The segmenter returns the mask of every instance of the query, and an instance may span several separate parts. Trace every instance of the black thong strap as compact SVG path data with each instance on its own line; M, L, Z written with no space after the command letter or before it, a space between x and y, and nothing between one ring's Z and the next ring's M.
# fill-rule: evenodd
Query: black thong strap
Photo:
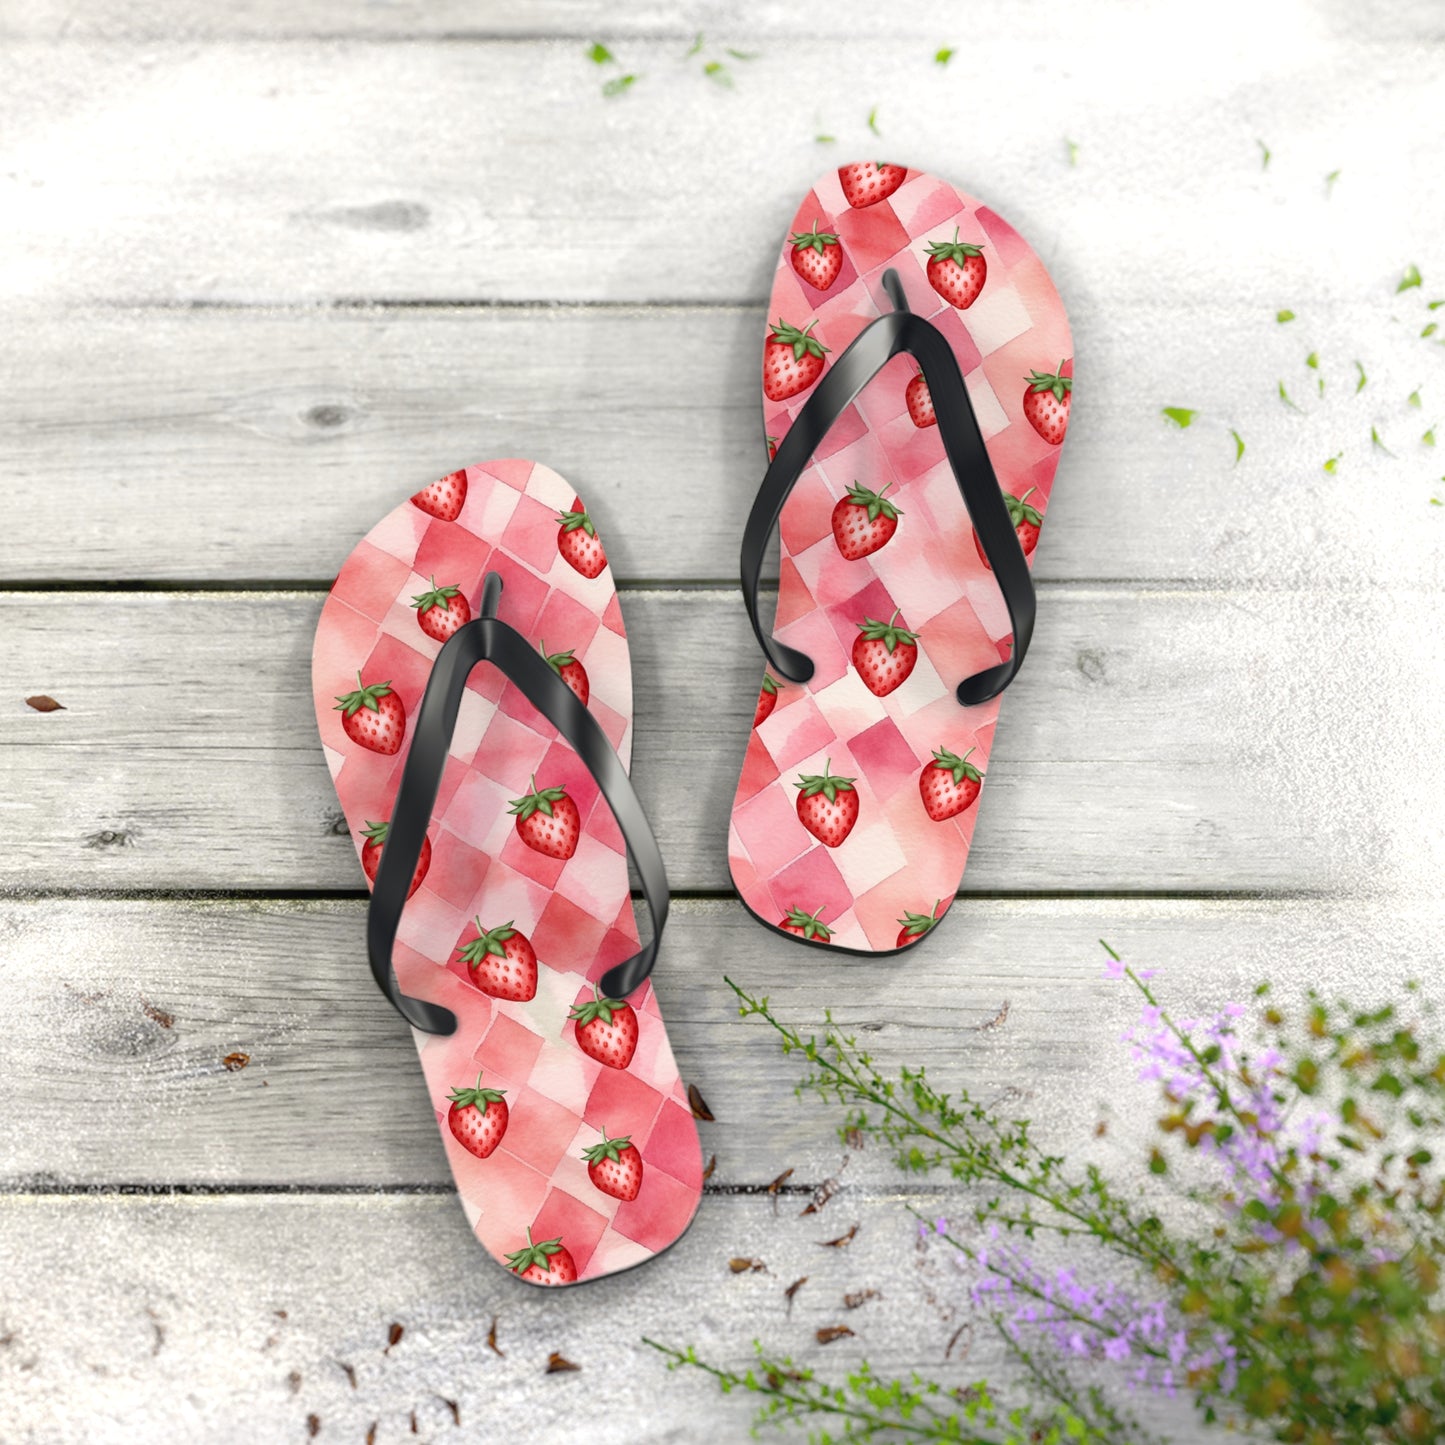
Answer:
M605 997L625 998L641 985L652 971L668 913L669 895L665 866L648 822L623 765L597 721L550 665L517 631L496 617L503 581L494 571L485 577L478 618L463 626L444 644L432 668L407 755L371 897L366 932L371 969L381 991L410 1024L426 1033L449 1034L456 1029L456 1018L449 1009L400 993L392 962L393 947L410 886L426 836L467 679L476 665L484 661L496 666L553 725L587 767L615 818L639 877L651 921L651 938L636 954L609 970L600 983Z

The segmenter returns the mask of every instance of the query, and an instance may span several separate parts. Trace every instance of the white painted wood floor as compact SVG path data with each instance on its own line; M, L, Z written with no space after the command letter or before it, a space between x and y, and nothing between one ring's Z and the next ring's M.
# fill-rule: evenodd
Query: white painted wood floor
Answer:
M801 1197L840 1164L830 1116L793 1100L794 1066L730 1009L723 971L772 996L785 1017L871 1028L878 1056L1018 1100L1052 1145L1075 1147L1102 1113L1116 1118L1105 1163L1125 1170L1150 1109L1117 1042L1129 1000L1100 979L1098 937L1152 965L1185 1011L1224 1002L1260 978L1371 995L1437 964L1445 838L1445 521L1438 456L1417 439L1445 416L1445 354L1417 320L1445 272L1437 119L1445 112L1445 28L1429 0L1214 5L1206 16L1161 3L783 6L301 0L9 1L0 12L0 793L4 870L0 931L0 1440L26 1442L298 1440L391 1441L725 1442L746 1438L748 1403L662 1371L644 1333L739 1364L753 1338L835 1371L860 1358L965 1384L997 1363L983 1330L965 1360L943 1354L965 1313L962 1282L916 1255L905 1201L962 1207L943 1181L903 1183L883 1158L855 1155L821 1221L796 1219ZM718 1164L695 1229L662 1260L564 1299L519 1289L478 1252L455 1204L408 1040L369 982L361 956L362 894L309 715L307 657L322 592L352 543L397 497L465 461L509 454L546 460L592 499L623 583L638 686L636 773L680 895L659 988L681 1064L718 1116L701 1131ZM902 962L820 958L761 932L728 897L723 831L758 671L731 579L742 517L759 469L755 374L772 253L800 192L825 168L873 152L940 171L997 206L1040 247L1072 312L1079 400L1038 565L1041 624L1029 665L1008 700L963 899L939 934ZM584 51L600 38L640 80L612 101ZM812 1337L864 1285L883 1296L847 1318L857 1337L823 1348ZM726 89L699 69L728 45L752 53ZM1178 1441L1206 1439L1178 1404L1157 1417ZM731 1255L762 1257L771 1273L731 1276ZM1202 413L1181 433L1159 415L1166 404ZM817 1248L857 1220L851 1250ZM551 1349L583 1370L544 1376ZM781 1288L809 1274L789 1317ZM1411 262L1426 288L1394 294Z

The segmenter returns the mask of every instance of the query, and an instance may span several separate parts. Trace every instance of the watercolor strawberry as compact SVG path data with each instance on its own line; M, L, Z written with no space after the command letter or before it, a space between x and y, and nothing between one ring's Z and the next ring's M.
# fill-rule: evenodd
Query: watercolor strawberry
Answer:
M842 267L843 253L836 234L818 230L816 218L811 230L791 234L790 241L792 246L791 263L796 273L806 282L819 291L826 291L837 279Z
M900 511L885 495L892 482L878 492L874 492L855 482L849 486L847 494L836 503L831 515L832 530L839 552L848 561L858 560L877 551L889 541L897 530Z
M519 799L511 800L509 810L516 818L515 829L522 842L533 850L564 862L575 854L580 835L580 814L575 803L561 786L538 789L533 774L531 791Z
M362 849L361 860L365 875L370 882L374 882L381 862L382 852L389 830L389 822L367 822L361 833L367 840ZM429 869L432 853L432 846L429 838L424 838L415 870L407 894L408 899L415 894Z
M1062 444L1067 429L1072 393L1072 377L1062 374L1067 362L1061 361L1057 373L1029 372L1023 400L1024 416L1037 433L1049 444L1057 446Z
M923 429L937 424L937 418L930 391L925 377L921 371L911 379L906 388L905 399L910 417L916 428Z
M1004 492L1005 503L1025 557L1031 555L1036 547L1041 527L1042 515L1036 508L1028 504L1028 497L1037 489L1031 486L1020 498ZM992 569L976 529L974 529L973 536L976 551L986 568Z
M636 1012L624 1001L602 998L594 985L594 999L572 1007L568 1017L574 1021L577 1043L584 1053L607 1067L621 1070L627 1068L633 1057L639 1037L639 1026Z
M509 1117L508 1107L503 1098L506 1091L482 1087L480 1071L473 1088L454 1088L449 1095L451 1106L448 1113L448 1125L452 1134L467 1150L478 1158L485 1159L496 1149L507 1129Z
M831 931L828 926L822 924L818 916L822 909L811 915L796 907L790 907L778 926L780 930L813 941L826 944L831 942Z
M456 471L432 483L410 498L418 508L439 520L450 522L456 520L462 510L467 494L467 483L465 471Z
M430 590L413 597L412 605L417 611L417 620L423 632L443 644L462 626L471 620L469 603L455 584L438 587L433 576Z
M589 1179L598 1190L623 1202L631 1202L637 1198L643 1179L643 1160L637 1148L631 1144L629 1135L610 1139L604 1128L601 1142L585 1149L582 1158L587 1162Z
M769 462L771 463L776 458L779 442L779 438L768 434L765 439L767 444Z
M542 656L553 670L576 696L583 706L587 705L590 695L590 685L588 676L582 664L576 660L573 648L548 655L543 639L541 647Z
M852 661L855 669L867 688L876 696L883 697L897 689L913 671L918 657L917 634L897 626L898 608L887 623L870 618L859 624L860 633L852 648Z
M405 734L406 717L404 704L388 682L365 685L358 671L358 689L344 695L337 695L337 710L343 711L343 729L352 741L369 750L385 755L394 755L399 751Z
M895 946L901 948L918 941L934 928L940 920L938 910L942 900L937 900L932 911L928 915L906 911L903 917L897 920L901 926Z
M839 169L838 176L849 206L856 209L864 208L878 203L892 195L903 184L908 168L899 165L869 161L850 164Z
M927 278L934 290L945 300L958 309L966 309L974 303L983 288L987 273L987 263L978 244L959 242L957 228L952 242L935 242L928 246Z
M836 848L844 842L857 822L860 805L859 796L854 785L856 778L831 776L829 758L822 775L801 775L796 785L800 790L797 802L797 814L805 829L827 847Z
M963 812L974 803L978 796L984 775L967 760L975 749L970 748L961 758L945 749L934 750L932 761L925 765L920 775L919 783L922 800L929 817L936 822L945 821Z
M765 344L763 376L764 393L771 401L780 401L804 391L816 381L824 369L824 356L830 350L810 334L816 320L801 331L781 319L770 330L770 338Z
M530 1227L526 1231L526 1247L506 1255L508 1267L522 1280L542 1286L568 1285L577 1281L578 1273L574 1260L562 1243L561 1237L541 1242L533 1242Z
M468 966L472 983L485 994L506 1001L523 1003L532 1000L536 996L538 981L538 962L536 952L526 936L514 928L511 921L488 931L477 917L474 921L478 936L460 947L461 960Z
M766 673L760 689L752 726L755 728L774 711L778 698L778 683Z
M594 580L606 566L605 551L587 511L581 506L580 499L574 499L573 508L557 515L559 529L557 541L559 553L566 562L585 578Z

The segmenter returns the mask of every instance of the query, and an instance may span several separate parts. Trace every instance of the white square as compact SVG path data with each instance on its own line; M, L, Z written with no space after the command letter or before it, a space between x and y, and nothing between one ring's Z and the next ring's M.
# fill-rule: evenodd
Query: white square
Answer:
M982 355L986 356L1029 330L1033 321L1022 299L1013 287L993 289L986 286L964 317L968 333Z
M985 441L1003 431L1009 424L1009 419L981 368L977 368L965 378L966 389L982 435Z
M864 815L843 848L832 850L835 863L854 897L858 897L907 866L908 858L899 846L892 827L886 819L870 823Z

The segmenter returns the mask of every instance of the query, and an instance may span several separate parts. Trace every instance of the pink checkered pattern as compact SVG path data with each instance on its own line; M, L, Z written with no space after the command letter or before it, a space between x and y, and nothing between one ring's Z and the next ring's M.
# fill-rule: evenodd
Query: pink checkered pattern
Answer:
M701 1197L701 1157L693 1119L652 989L646 984L627 1001L638 1015L639 1043L626 1069L605 1066L580 1049L569 1010L593 997L593 983L638 948L623 841L586 768L548 722L494 669L483 664L469 680L429 832L432 862L402 917L394 961L402 990L453 1009L460 1025L452 1037L414 1035L463 1206L479 1240L500 1262L527 1242L559 1239L584 1280L641 1263L679 1238ZM465 501L456 520L442 520L408 500L373 528L344 564L322 612L313 655L313 688L323 748L360 854L366 822L388 820L425 685L441 644L423 632L411 600L436 584L458 586L475 617L484 574L495 570L505 581L498 616L552 654L571 649L590 683L589 708L625 762L630 758L632 695L628 647L610 568L589 581L560 555L558 515L581 506L562 477L529 461L497 461L465 469ZM527 1003L501 1002L476 988L459 949L476 936L475 917L489 930L509 922L532 943L539 960L537 995ZM507 803L528 793L534 773L539 787L563 786L580 811L583 831L576 851L565 863L531 850L519 837ZM367 750L347 736L335 700L355 687L358 668L365 683L389 682L407 710L407 740L393 757ZM481 1159L461 1147L448 1126L449 1091L473 1086L480 1068L484 1087L505 1090L508 1126L496 1151ZM608 1136L628 1136L643 1158L643 1182L636 1200L621 1202L593 1185L582 1153ZM368 987L359 955L357 987Z
M926 813L918 785L937 748L963 756L985 773L1000 704L960 708L953 691L960 680L1009 656L1008 617L992 574L983 564L936 426L915 426L904 396L918 366L905 354L884 367L827 436L783 511L777 636L814 658L816 673L805 686L780 682L776 707L751 734L734 803L729 842L731 872L744 903L774 927L794 908L821 918L836 945L872 952L898 948L904 914L940 915L957 893L979 805L940 823ZM808 326L835 358L888 305L880 281L886 268L897 268L911 308L943 331L953 344L1001 488L1045 513L1060 452L1024 415L1030 372L1072 374L1072 345L1063 305L1036 254L997 214L933 176L909 170L901 186L875 205L850 207L837 172L823 178L798 208L790 233L817 230L836 234L844 261L836 280L822 292L796 274L785 239L772 291L769 321ZM867 689L851 663L851 650L864 617L886 620L897 607L899 625L920 634L917 667L900 688L880 699ZM830 760L832 774L855 777L860 811L853 832L836 848L815 840L796 815L799 774L821 774ZM831 512L853 482L886 495L900 510L898 530L879 551L846 561L832 535ZM927 275L929 242L953 240L981 245L988 271L981 291L968 309L957 309L932 288ZM763 398L766 433L781 440L811 393L811 387L779 403Z

